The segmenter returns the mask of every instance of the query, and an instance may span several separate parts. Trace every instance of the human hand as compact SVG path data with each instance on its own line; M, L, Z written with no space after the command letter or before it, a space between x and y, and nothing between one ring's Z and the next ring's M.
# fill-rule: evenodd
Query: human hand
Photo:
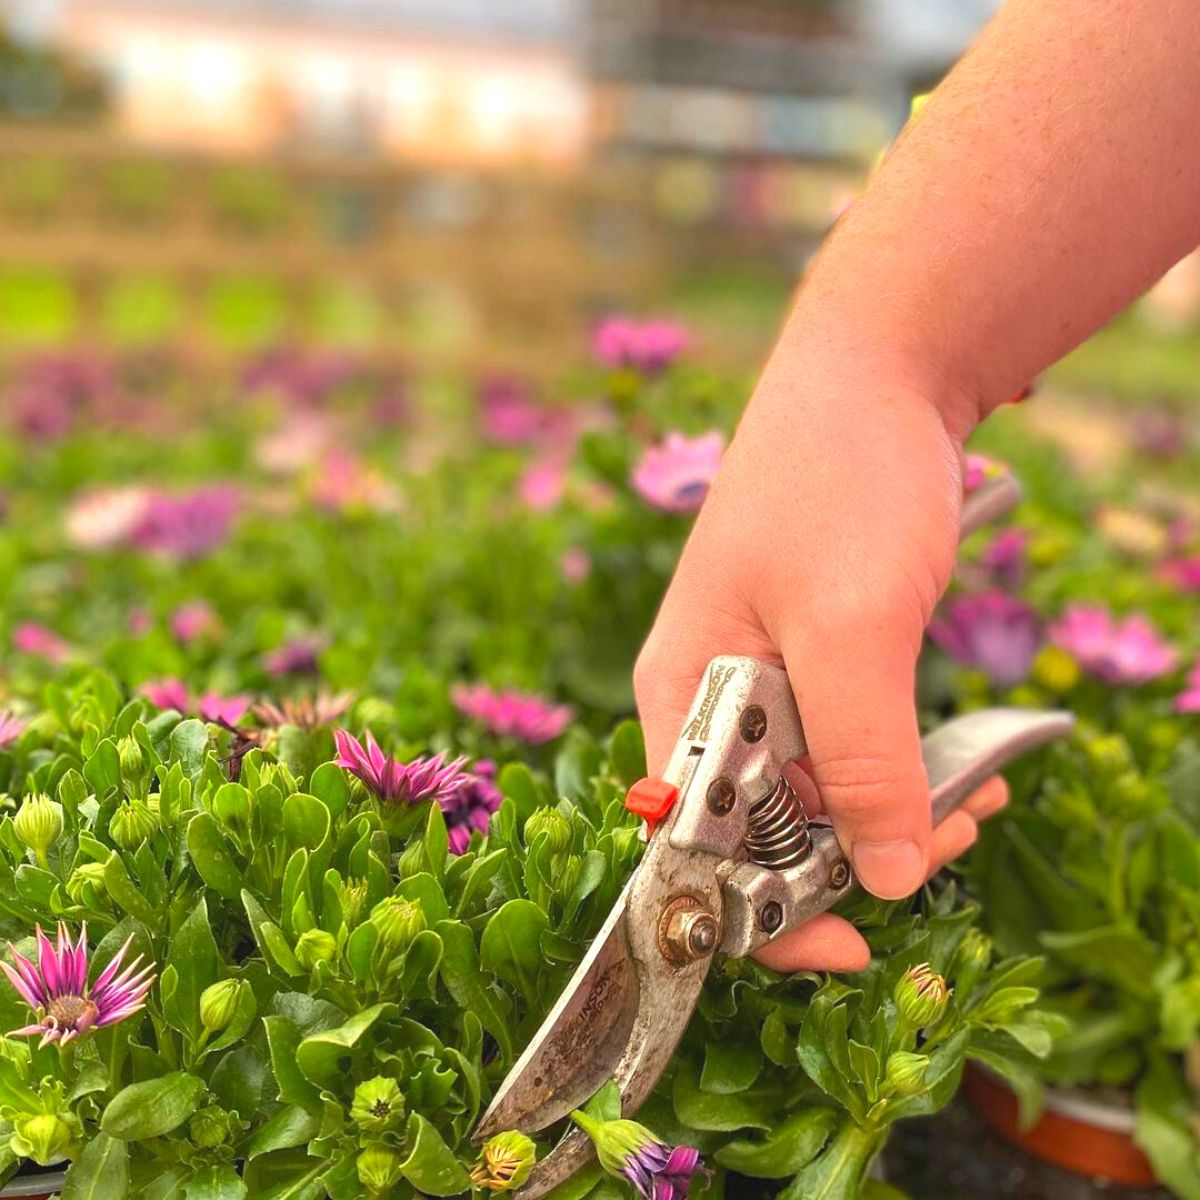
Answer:
M661 773L706 665L717 654L747 655L786 667L806 732L813 779L799 772L793 780L810 816L826 811L864 887L888 899L911 894L933 871L973 843L979 820L1002 808L1008 796L1003 780L993 779L934 831L921 753L914 695L916 658L934 606L948 584L955 561L962 490L961 414L948 421L939 405L886 370L847 372L817 365L818 356L777 353L745 415L702 510L635 669L635 690L645 729L650 773ZM865 941L846 921L828 913L774 941L758 957L775 969L861 969L870 959Z

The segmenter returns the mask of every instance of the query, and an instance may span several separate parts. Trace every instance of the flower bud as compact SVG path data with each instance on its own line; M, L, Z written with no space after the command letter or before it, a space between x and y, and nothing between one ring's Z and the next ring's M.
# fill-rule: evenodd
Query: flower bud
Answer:
M570 821L554 807L542 807L535 810L526 821L524 827L524 838L526 845L532 847L536 839L543 834L547 835L549 854L558 855L570 848L572 840L572 832Z
M1128 744L1122 736L1113 734L1095 736L1087 739L1085 749L1088 760L1096 770L1112 778L1130 770L1134 765L1132 755Z
M925 1055L899 1050L893 1052L887 1059L883 1088L886 1094L902 1097L912 1096L922 1090L929 1060Z
M406 949L416 935L426 928L425 915L419 903L393 895L381 901L373 908L370 920L378 932L383 947L394 955Z
M234 1130L234 1120L229 1112L216 1105L209 1105L196 1112L189 1121L189 1131L193 1142L200 1148L212 1148L220 1145L227 1141Z
M396 1081L388 1077L378 1076L359 1084L355 1089L350 1112L351 1119L363 1130L378 1131L396 1127L404 1114L404 1100Z
M385 1195L399 1183L402 1177L401 1168L404 1159L399 1151L381 1143L373 1143L361 1151L357 1157L356 1166L359 1181L374 1195Z
M128 735L119 739L117 745L121 776L126 791L131 797L144 798L148 792L152 770L151 765L147 762L144 749L136 739Z
M112 816L109 827L110 837L119 848L126 851L132 851L152 837L159 827L156 817L147 804L141 801L122 804Z
M31 1159L39 1165L48 1166L61 1161L69 1156L81 1131L78 1119L68 1112L58 1113L42 1113L17 1119L14 1126L10 1143L11 1149L21 1157Z
M894 999L902 1022L914 1029L926 1028L936 1024L945 1011L950 996L944 979L926 963L911 968L898 982L894 991Z
M62 806L43 793L25 798L19 810L13 818L13 829L20 842L34 852L40 863L45 860L48 851L55 843L63 831L63 813Z
M515 1131L504 1131L490 1138L482 1147L479 1161L470 1174L475 1187L496 1191L515 1189L525 1182L531 1172L536 1160L536 1148L534 1142L525 1134Z
M352 929L358 925L366 899L367 885L365 880L355 880L351 879L339 884L339 899L343 918L343 922L347 929Z
M320 929L311 929L302 933L297 941L295 948L296 958L305 969L312 970L318 963L330 961L337 953L337 943L334 935Z
M1059 646L1047 645L1035 657L1032 669L1032 678L1040 686L1053 693L1060 694L1070 691L1079 681L1081 674L1079 664L1073 656Z
M990 938L979 929L972 928L967 933L957 947L951 966L950 974L954 981L961 1001L968 993L991 962L993 950L993 944Z
M244 980L229 978L210 985L201 994L199 1005L200 1020L208 1033L219 1033L228 1027L238 1010L243 994L250 990L250 984Z
M76 903L93 908L102 906L107 895L107 890L104 878L105 869L103 864L95 862L85 862L74 868L65 885L68 896Z

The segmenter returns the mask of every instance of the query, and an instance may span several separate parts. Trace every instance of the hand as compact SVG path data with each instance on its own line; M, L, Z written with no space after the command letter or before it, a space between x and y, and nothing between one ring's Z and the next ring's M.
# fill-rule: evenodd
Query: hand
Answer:
M810 815L824 806L863 886L887 899L915 892L933 869L967 849L977 835L976 822L1005 804L1004 782L994 779L932 832L928 786L921 757L914 695L916 662L925 627L952 574L958 540L963 455L938 406L885 372L832 372L778 351L745 415L691 535L635 670L635 690L645 729L650 772L661 774L707 662L717 654L748 655L786 667L805 729L815 781L795 780ZM865 941L847 922L827 914L777 940L758 957L774 969L862 969L870 959Z

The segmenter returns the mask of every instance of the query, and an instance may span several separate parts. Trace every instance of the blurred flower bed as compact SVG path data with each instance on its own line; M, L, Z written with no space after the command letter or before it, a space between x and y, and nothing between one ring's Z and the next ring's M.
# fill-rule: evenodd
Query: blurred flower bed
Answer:
M199 384L164 360L47 355L15 371L3 395L0 666L0 922L11 940L0 1017L0 1164L71 1164L67 1194L201 1199L442 1195L517 1187L544 1148L511 1134L480 1152L468 1140L475 1120L568 977L641 852L622 792L646 768L631 710L630 667L748 385L689 362L692 336L674 322L611 320L596 332L593 358L549 398L513 379L419 378L329 353L273 351L223 382ZM1046 1082L1129 1087L1138 1094L1139 1140L1179 1196L1200 1196L1190 1085L1200 1045L1200 756L1192 714L1200 708L1200 519L1191 428L1173 411L1120 418L1121 445L1100 473L1074 470L1060 447L1030 433L1038 400L993 419L968 463L967 487L1012 463L1029 496L1008 527L976 536L933 626L920 691L929 720L996 700L1076 709L1079 736L1013 771L1017 804L988 830L966 876L982 907L943 881L911 905L858 900L851 911L879 954L863 976L782 978L747 961L719 964L669 1075L630 1131L602 1092L580 1117L619 1184L597 1168L562 1191L561 1200L630 1186L656 1198L757 1177L789 1199L896 1194L866 1178L895 1118L934 1112L952 1097L968 1057L1005 1073L1032 1111Z

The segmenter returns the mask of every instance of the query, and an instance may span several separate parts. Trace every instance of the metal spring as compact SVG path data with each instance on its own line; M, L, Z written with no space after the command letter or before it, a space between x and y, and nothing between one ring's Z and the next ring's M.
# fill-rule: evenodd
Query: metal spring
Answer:
M748 828L744 842L751 859L758 864L774 870L782 870L796 865L806 857L812 847L806 814L791 785L782 776L771 792L751 806L748 816Z

